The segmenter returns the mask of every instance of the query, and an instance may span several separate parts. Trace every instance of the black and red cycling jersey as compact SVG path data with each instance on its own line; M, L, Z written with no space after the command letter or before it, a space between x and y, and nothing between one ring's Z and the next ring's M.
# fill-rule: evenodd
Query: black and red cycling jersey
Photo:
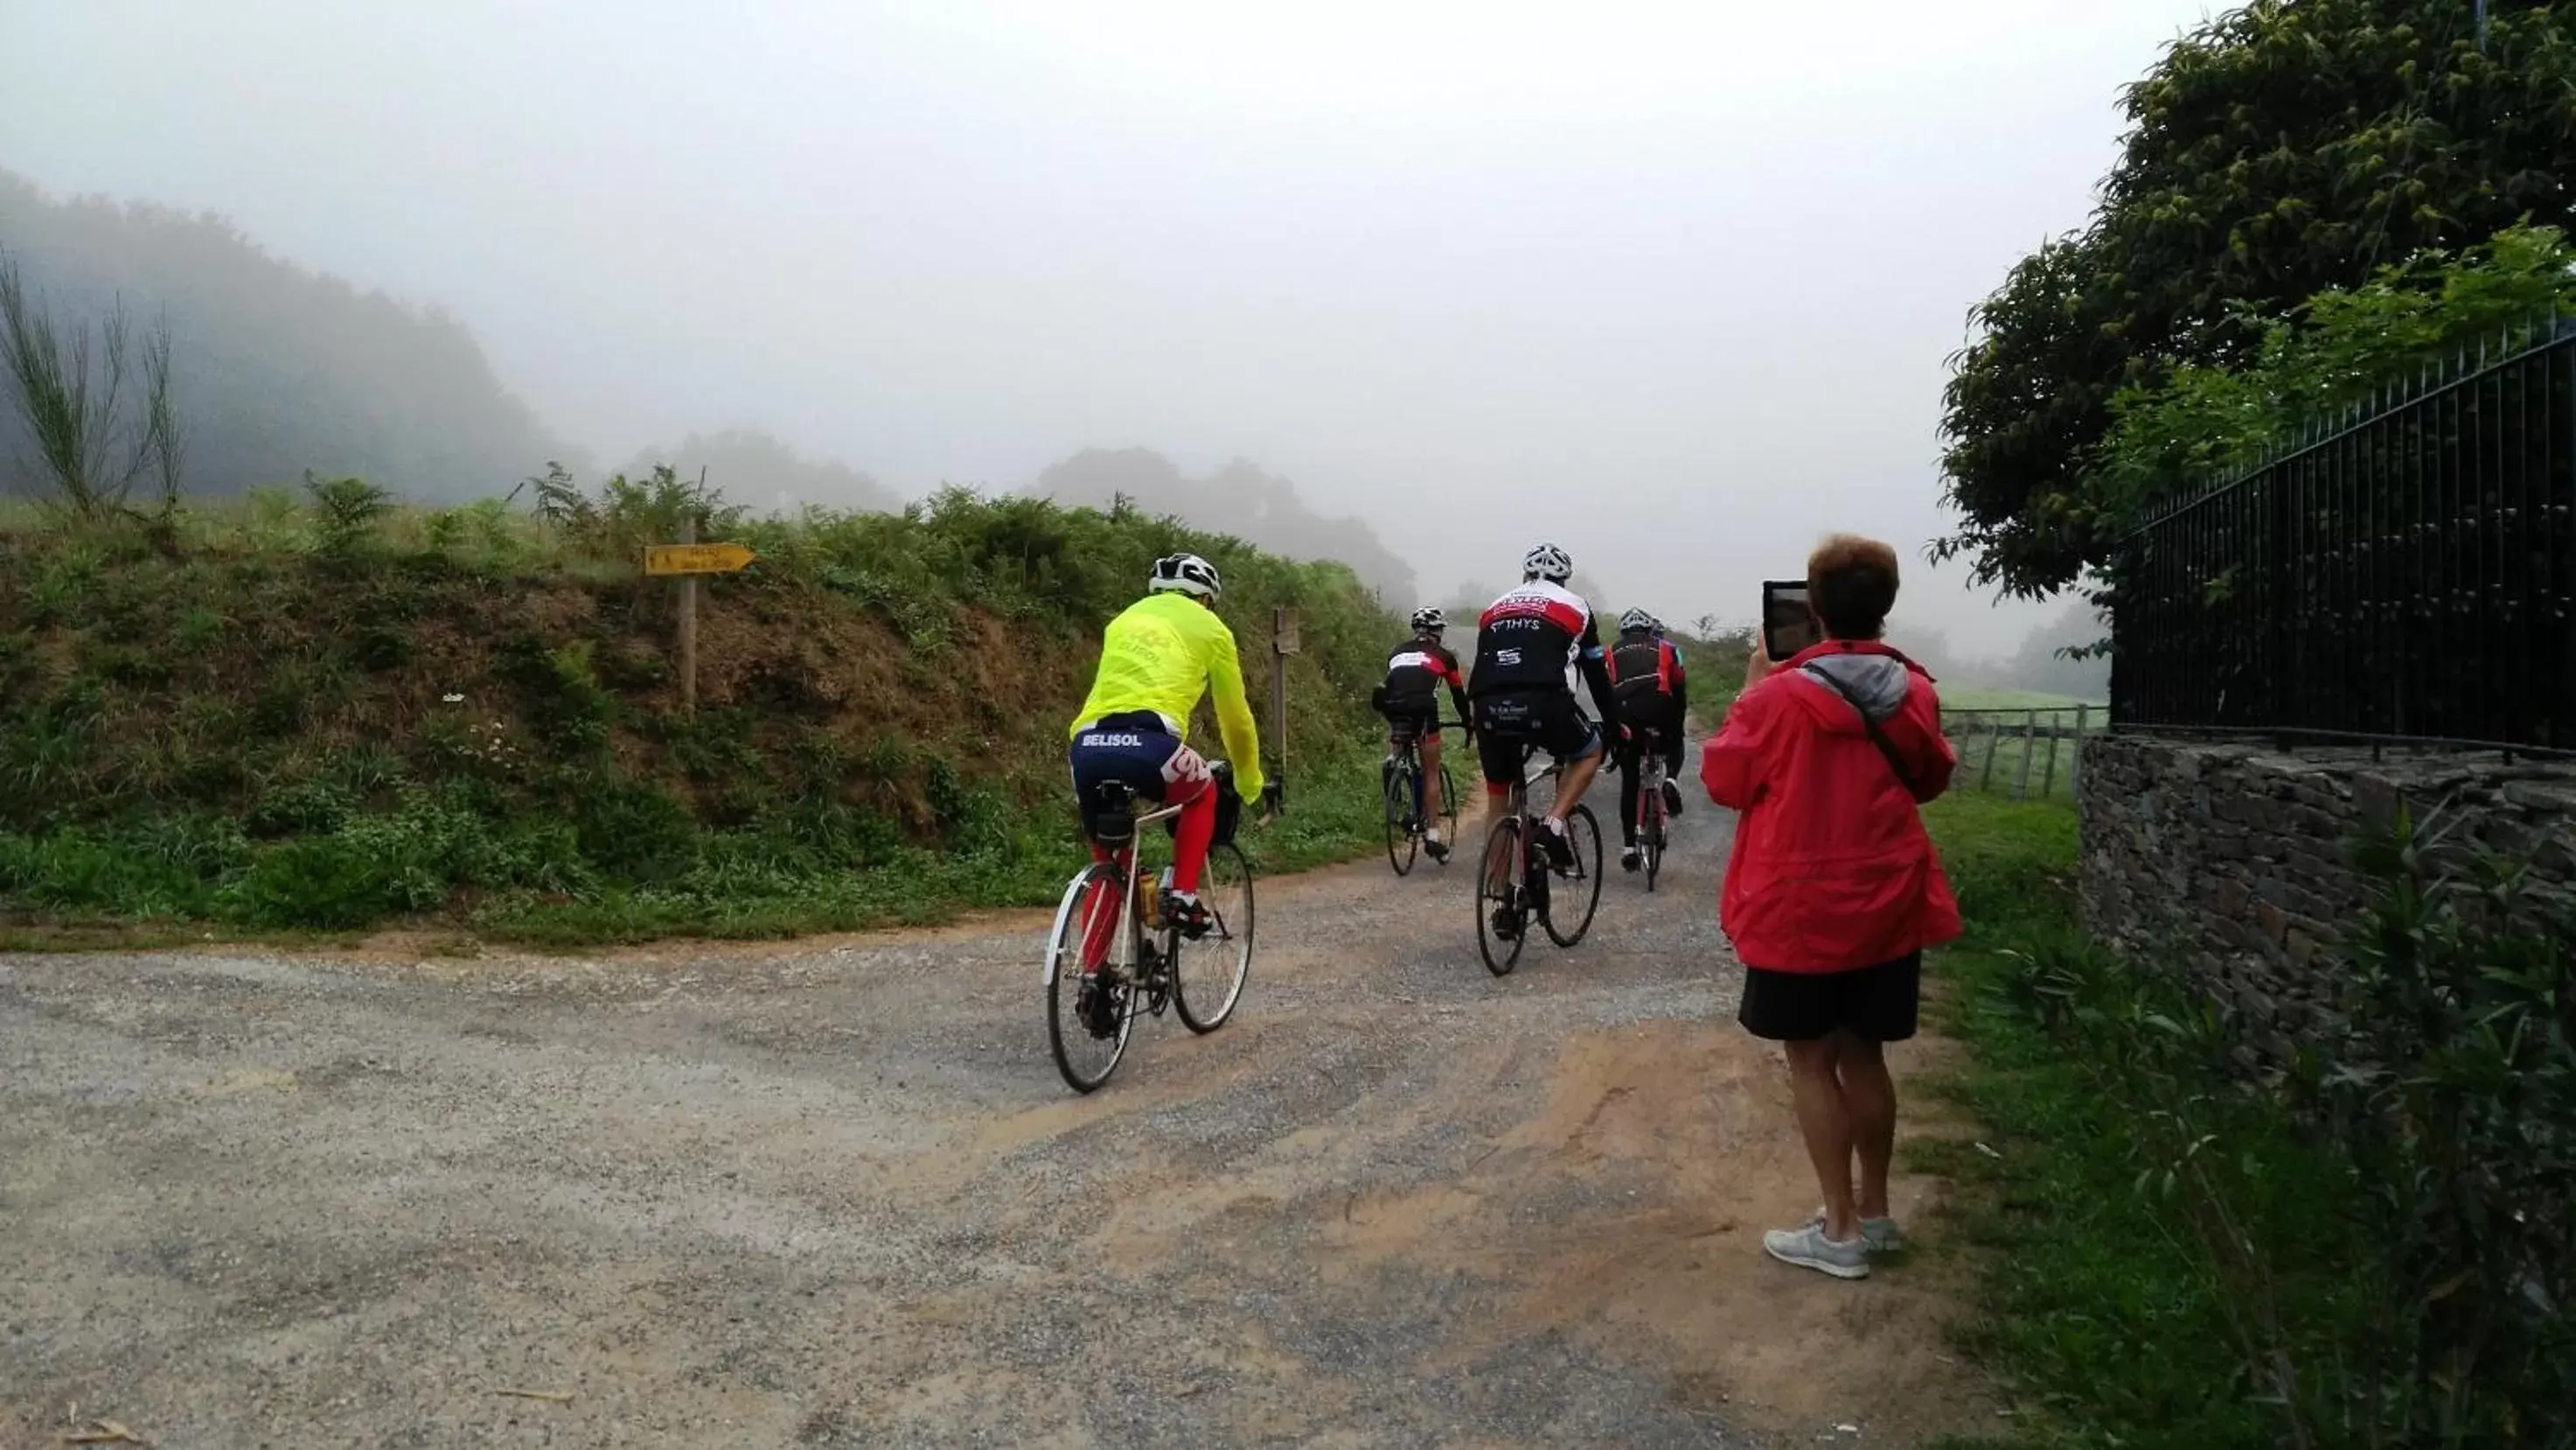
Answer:
M1460 720L1466 716L1465 679L1457 657L1437 640L1418 634L1395 647L1389 654L1383 696L1385 713L1391 716L1435 716L1438 690L1445 683Z
M1480 616L1475 670L1470 692L1479 697L1503 692L1574 694L1578 672L1588 681L1605 725L1617 723L1619 716L1593 614L1586 601L1559 583L1531 579L1500 597Z
M1686 705L1686 676L1678 650L1667 638L1649 633L1624 634L1608 653L1605 669L1624 708L1632 708L1652 698Z

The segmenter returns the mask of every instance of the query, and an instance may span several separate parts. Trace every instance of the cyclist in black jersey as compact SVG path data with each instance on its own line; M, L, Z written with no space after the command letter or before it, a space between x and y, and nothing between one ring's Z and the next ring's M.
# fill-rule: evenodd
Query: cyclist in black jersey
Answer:
M1560 869L1572 863L1573 853L1564 822L1600 768L1604 733L1624 741L1626 731L1604 663L1604 653L1590 606L1566 586L1573 567L1569 554L1553 544L1541 544L1524 556L1524 582L1495 601L1480 617L1475 669L1469 681L1482 768L1491 802L1498 807L1517 780L1525 746L1540 748L1564 766L1556 797L1543 820L1537 842ZM1599 727L1582 713L1574 691L1578 673L1587 683L1601 714Z
M1631 872L1640 868L1641 852L1637 836L1640 767L1646 731L1654 731L1668 772L1662 790L1668 815L1679 816L1683 805L1677 782L1682 771L1687 700L1687 677L1677 648L1663 634L1661 622L1642 609L1631 609L1621 615L1618 641L1609 649L1606 666L1631 736L1619 749L1618 766L1622 773L1620 816L1623 835L1622 868Z
M1438 691L1444 684L1460 721L1468 719L1464 679L1457 657L1442 644L1447 622L1443 610L1426 607L1411 615L1412 637L1391 650L1379 705L1389 723L1391 749L1417 744L1423 768L1425 847L1435 860L1446 860L1450 851L1439 826L1449 803L1442 799L1441 738L1438 726Z

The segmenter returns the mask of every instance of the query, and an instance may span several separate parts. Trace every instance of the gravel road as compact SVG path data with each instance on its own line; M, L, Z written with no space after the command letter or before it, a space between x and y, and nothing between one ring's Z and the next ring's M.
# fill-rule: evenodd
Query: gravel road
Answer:
M1704 805L1687 815L1660 891L1612 871L1592 937L1570 952L1537 941L1506 980L1478 965L1465 864L1394 879L1382 860L1264 884L1253 985L1232 1024L1204 1040L1151 1020L1104 1092L1073 1098L1048 1061L1037 972L1044 918L1022 913L944 931L735 948L691 944L605 958L315 959L244 953L0 957L0 1444L50 1444L63 1428L110 1418L157 1445L1622 1445L1893 1444L1985 1414L1940 1346L1941 1270L1920 1264L1847 1286L1767 1263L1756 1238L1813 1202L1777 1067L1731 1024L1741 977L1714 922L1714 886L1730 823Z

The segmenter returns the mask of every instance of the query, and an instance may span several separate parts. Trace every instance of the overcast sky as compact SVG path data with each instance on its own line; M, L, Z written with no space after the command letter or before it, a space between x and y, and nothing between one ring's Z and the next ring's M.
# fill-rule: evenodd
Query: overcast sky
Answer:
M754 423L918 493L944 480L1012 487L1082 446L1152 446L1196 472L1240 455L1293 479L1317 507L1366 516L1439 593L1463 578L1504 581L1537 538L1564 542L1588 576L1669 616L1752 615L1758 579L1796 572L1820 531L1858 528L1914 548L1937 533L1937 397L1968 306L2044 235L2079 224L2116 146L2116 93L2205 10L2197 0L1843 0L1838 3L1178 3L787 0L265 0L253 6L103 0L0 0L0 161L57 193L103 193L223 212L276 253L461 315L511 383L562 433L613 461L695 430ZM2007 651L2035 613L1992 606L1917 564L1900 613L1943 626L1966 651Z

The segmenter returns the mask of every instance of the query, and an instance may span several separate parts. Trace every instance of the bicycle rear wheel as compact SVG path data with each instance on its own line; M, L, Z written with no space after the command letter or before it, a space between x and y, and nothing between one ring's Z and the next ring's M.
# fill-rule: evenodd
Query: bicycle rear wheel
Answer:
M1387 852L1391 867L1400 877L1408 874L1414 865L1419 847L1419 837L1406 825L1410 814L1415 766L1401 765L1385 777L1384 806Z
M1665 847L1665 827L1666 815L1659 781L1641 798L1641 813L1645 819L1640 833L1646 887L1651 895L1655 890Z
M1135 995L1123 972L1133 961L1134 922L1125 909L1124 874L1114 863L1095 863L1073 878L1060 904L1044 966L1050 1046L1061 1075L1072 1089L1087 1094L1104 1084L1121 1060L1134 1027ZM1116 1024L1106 1033L1094 1030L1103 1021ZM1122 929L1130 949L1120 951ZM1086 974L1086 960L1098 970Z
M1194 1033L1210 1033L1227 1022L1245 987L1254 944L1254 871L1238 846L1228 843L1211 848L1201 880L1200 897L1215 922L1210 934L1196 941L1176 940L1172 950L1174 1000L1182 1020Z
M1506 814L1493 822L1480 858L1476 903L1478 944L1484 964L1495 977L1512 972L1525 942L1527 921L1522 901L1523 891L1519 878L1521 817ZM1513 927L1507 936L1496 932L1495 917L1499 912Z
M1574 870L1562 883L1553 883L1541 905L1540 918L1551 940L1561 947L1572 947L1586 934L1596 912L1601 882L1602 849L1597 823L1588 806L1577 805L1566 821L1567 836L1573 849ZM1558 918L1580 901L1580 917L1567 930L1559 931Z

